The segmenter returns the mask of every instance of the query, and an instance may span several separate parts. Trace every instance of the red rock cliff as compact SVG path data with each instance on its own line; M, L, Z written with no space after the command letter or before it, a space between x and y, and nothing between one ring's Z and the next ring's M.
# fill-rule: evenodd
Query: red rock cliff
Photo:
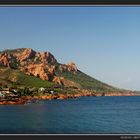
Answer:
M14 65L17 64L17 69L18 69L29 75L32 75L41 78L42 80L46 80L56 82L54 83L62 84L65 78L59 77L55 74L55 72L57 61L53 55L49 52L42 52L42 53L35 51L30 48L25 48L27 49L17 49L13 51L5 51L0 53L0 65L7 66L5 67L9 67L13 68L11 66L13 63L14 61ZM62 73L62 71L66 71L75 73L77 72L77 68L75 64L76 63L70 62L72 63L64 64L60 64L59 69Z

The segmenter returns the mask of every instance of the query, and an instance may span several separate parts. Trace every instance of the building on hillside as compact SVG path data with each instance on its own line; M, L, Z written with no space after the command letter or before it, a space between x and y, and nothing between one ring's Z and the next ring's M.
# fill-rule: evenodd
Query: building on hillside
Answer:
M38 89L40 90L38 91L44 92L45 90L46 89L42 87Z

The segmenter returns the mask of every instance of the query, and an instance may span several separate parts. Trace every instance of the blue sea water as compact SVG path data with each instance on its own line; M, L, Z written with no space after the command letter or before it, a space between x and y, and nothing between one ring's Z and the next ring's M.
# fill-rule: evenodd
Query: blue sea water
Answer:
M134 96L132 97L82 97L78 99L59 100L45 101L40 101L36 104L18 105L0 105L0 134L127 134L131 133L136 134L140 134L140 97Z

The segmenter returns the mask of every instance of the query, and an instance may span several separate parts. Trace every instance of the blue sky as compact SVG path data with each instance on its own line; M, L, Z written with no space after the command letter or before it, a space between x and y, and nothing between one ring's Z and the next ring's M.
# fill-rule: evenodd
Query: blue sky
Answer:
M58 61L62 63L66 63L72 61L76 63L79 69L95 78L112 85L117 87L135 90L140 90L140 7L0 7L0 50L24 47L25 48L32 48L39 51L49 51L55 56Z

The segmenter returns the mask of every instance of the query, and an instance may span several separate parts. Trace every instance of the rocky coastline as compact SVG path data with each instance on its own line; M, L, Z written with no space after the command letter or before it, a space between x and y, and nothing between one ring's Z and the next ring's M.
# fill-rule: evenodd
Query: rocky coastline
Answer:
M81 97L92 96L96 97L103 96L139 96L139 94L126 92L127 93L117 93L113 92L113 93L104 94L104 95L100 93L95 93L97 94L89 92L84 92L86 93L69 94L59 94L55 95L51 94L47 95L37 96L31 97L33 96L26 96L18 98L17 98L10 100L4 100L6 99L0 100L0 105L23 105L29 103L27 102L33 103L38 100L62 100L71 99L69 98L73 99Z

